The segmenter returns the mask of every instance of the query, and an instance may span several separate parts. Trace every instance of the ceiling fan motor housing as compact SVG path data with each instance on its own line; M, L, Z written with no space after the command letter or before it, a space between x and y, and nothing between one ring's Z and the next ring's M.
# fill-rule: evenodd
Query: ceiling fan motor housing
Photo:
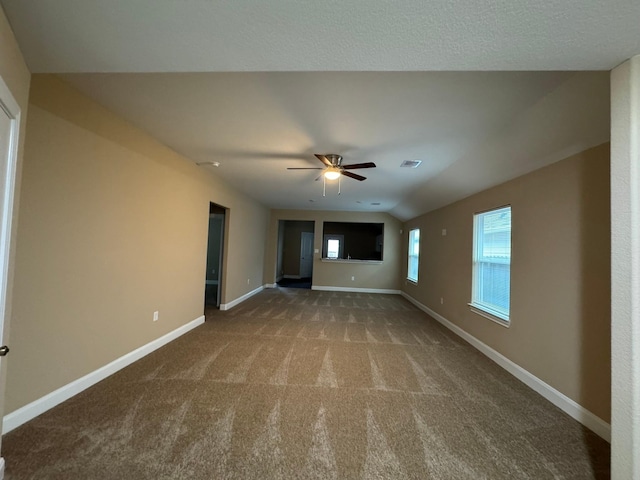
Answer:
M333 154L326 154L328 155L323 155L331 162L332 166L338 167L341 165L342 159L343 158L341 155Z

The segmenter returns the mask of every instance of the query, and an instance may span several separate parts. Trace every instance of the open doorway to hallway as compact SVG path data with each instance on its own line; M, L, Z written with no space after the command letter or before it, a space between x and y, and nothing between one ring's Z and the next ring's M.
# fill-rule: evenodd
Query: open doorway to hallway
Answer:
M223 260L225 229L226 209L219 205L210 202L207 257L207 262L205 288L205 307L214 307L219 308L221 304L223 276Z
M278 286L292 288L302 288L311 289L313 273L314 241L315 222L309 221L280 220L278 227L278 240L276 280Z

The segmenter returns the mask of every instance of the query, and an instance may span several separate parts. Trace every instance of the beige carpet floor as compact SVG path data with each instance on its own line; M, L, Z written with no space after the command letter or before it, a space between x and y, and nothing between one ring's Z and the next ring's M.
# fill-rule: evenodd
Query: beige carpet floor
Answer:
M562 412L400 296L270 288L227 312L211 312L205 324L3 437L2 447L9 479L542 479L609 479L609 445Z

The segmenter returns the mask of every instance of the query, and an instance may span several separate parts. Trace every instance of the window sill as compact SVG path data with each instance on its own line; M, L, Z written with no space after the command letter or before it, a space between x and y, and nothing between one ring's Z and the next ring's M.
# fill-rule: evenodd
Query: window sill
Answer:
M361 264L382 264L382 260L368 260L346 259L336 259L322 258L321 260L322 262L333 263L340 263Z
M418 282L408 278L405 279L405 284L410 285L418 286Z
M506 328L510 328L510 321L503 319L484 310L480 307L471 303L469 303L470 310L474 313L490 320Z

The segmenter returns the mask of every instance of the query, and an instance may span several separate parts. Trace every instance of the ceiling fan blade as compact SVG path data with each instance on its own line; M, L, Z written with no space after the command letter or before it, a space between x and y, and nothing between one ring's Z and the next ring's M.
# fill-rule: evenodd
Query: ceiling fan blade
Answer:
M371 168L375 168L376 164L372 162L368 162L364 163L352 164L342 165L342 168L347 169L356 169Z
M332 164L330 160L324 155L316 154L314 154L321 162L328 166L332 166Z
M366 180L366 177L350 172L346 171L341 171L342 175L361 181Z
M324 168L320 167L288 167L287 170L321 170Z

